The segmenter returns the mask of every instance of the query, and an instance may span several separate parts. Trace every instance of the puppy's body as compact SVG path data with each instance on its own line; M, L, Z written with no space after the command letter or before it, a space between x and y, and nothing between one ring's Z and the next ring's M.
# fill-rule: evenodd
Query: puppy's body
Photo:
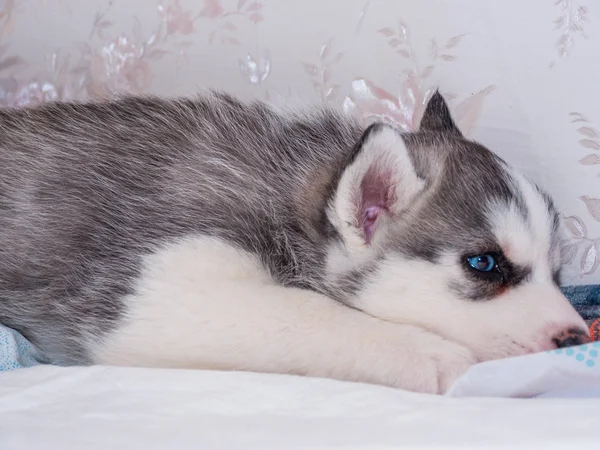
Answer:
M472 362L551 348L561 330L582 327L582 323L551 280L558 269L556 215L549 198L486 149L464 139L453 124L443 100L437 94L427 108L420 132L403 135L379 124L364 131L349 118L325 109L306 114L278 114L261 103L243 104L224 94L211 94L192 100L127 99L97 104L53 104L38 108L0 112L0 321L24 333L54 362L64 364L95 363L287 372L372 382L439 393ZM497 254L497 278L465 266L469 256Z

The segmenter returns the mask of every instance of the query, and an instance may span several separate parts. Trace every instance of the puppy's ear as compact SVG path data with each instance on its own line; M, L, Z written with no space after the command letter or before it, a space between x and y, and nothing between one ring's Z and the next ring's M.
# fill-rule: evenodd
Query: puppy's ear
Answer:
M434 131L453 134L461 136L461 132L457 127L453 120L449 109L446 102L441 94L436 89L436 91L429 101L427 105L419 127L420 131Z
M385 236L389 223L398 217L411 203L422 190L425 183L416 173L404 141L399 132L391 127L380 124L373 124L366 130L353 151L348 162L340 176L337 188L328 210L328 216L343 238L347 246L356 250L372 245Z

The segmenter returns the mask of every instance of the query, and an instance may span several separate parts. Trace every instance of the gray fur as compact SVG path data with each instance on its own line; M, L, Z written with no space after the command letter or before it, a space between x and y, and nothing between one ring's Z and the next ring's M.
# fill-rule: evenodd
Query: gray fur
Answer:
M280 284L313 289L345 302L376 267L366 267L330 281L324 277L327 246L341 237L327 219L325 208L352 153L360 150L361 126L333 110L316 108L308 114L280 115L259 101L246 105L223 93L212 93L193 99L126 98L102 103L56 103L29 109L0 111L0 322L19 330L57 364L89 363L85 344L102 337L117 326L126 311L122 298L131 292L143 257L165 242L191 234L213 235L261 256L264 265ZM424 115L422 131L404 136L420 176L428 182L427 200L418 211L409 211L390 248L409 257L433 260L445 249L472 246L474 252L494 244L480 206L492 200L511 202L519 198L505 172L503 162L483 147L464 139L455 127L440 95ZM470 284L464 296L472 298L486 297L485 288Z

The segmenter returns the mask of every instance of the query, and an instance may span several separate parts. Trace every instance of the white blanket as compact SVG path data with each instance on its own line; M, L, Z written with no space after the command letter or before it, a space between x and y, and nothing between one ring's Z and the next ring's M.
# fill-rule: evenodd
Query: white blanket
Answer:
M594 343L501 360L491 361L474 365L454 384L448 395L455 397L518 397L522 398L541 397L550 398L554 397L573 398L600 398L600 341Z
M600 448L600 406L597 400L547 399L522 400L514 399L451 398L421 395L375 386L289 376L242 373L104 367L68 368L39 366L0 373L0 450L48 450L95 449L103 450L202 449L322 449L337 448L370 449L413 448L442 449L558 449L579 450Z

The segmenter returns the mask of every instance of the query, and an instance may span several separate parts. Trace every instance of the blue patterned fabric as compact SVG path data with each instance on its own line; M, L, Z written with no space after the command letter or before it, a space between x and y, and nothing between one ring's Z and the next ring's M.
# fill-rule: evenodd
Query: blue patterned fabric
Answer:
M42 363L42 359L37 349L28 342L22 335L15 331L4 326L0 325L0 372L37 365ZM600 285L589 285L587 286L569 286L562 288L563 293L567 296L584 319L589 321L600 317ZM589 358L584 359L587 363ZM595 350L589 354L597 352Z
M590 321L600 317L600 285L587 285L583 286L567 286L562 288L563 292L586 321Z
M39 353L36 348L32 345L18 332L9 328L0 325L0 372L5 371L34 366L41 363L41 359Z

